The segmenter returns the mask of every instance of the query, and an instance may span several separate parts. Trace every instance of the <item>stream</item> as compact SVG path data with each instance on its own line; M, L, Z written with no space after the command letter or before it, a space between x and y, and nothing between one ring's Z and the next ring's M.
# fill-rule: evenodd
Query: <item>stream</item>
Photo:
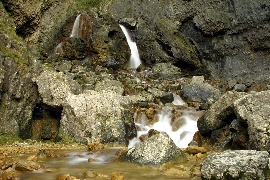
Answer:
M144 180L153 179L157 180L170 179L179 179L179 177L173 176L163 175L165 170L160 167L140 166L135 164L115 161L117 157L116 153L121 147L110 147L98 151L94 153L84 150L55 150L55 153L59 156L50 158L39 156L37 161L45 165L44 169L36 171L24 171L22 178L24 180L55 180L59 174L70 174L70 175L80 179L111 179L111 173L118 173L123 174L124 178L130 180ZM96 172L98 176L90 178L83 175L86 171L92 172ZM87 161L91 158L91 162ZM192 163L187 161L186 163Z

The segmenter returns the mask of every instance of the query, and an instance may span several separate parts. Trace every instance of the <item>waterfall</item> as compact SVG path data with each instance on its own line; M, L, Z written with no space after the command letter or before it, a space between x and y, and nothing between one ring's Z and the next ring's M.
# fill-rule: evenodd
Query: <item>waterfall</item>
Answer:
M133 138L129 143L129 148L133 147L140 143L140 136L147 134L150 129L154 129L161 132L166 132L174 142L179 148L186 148L190 142L191 142L196 131L198 131L197 125L197 121L202 114L202 112L190 107L187 107L184 102L178 95L174 94L174 99L173 103L176 108L173 110L183 114L172 122L172 114L173 108L169 106L163 106L161 111L158 114L158 121L151 125L147 124L148 120L145 114L141 114L140 118L136 118L136 112L134 119L135 119L135 123L139 130L137 132L137 137ZM181 108L177 109L177 107L185 106L187 108Z
M64 53L63 50L63 42L60 43L55 47L54 52L56 54L62 55Z
M129 64L129 68L132 69L137 69L137 68L141 63L141 61L139 55L138 49L136 43L133 41L132 40L129 33L125 27L123 25L119 24L120 27L125 36L131 52L130 60Z
M80 22L81 14L79 14L76 18L73 25L72 32L70 36L71 37L79 37L80 27Z

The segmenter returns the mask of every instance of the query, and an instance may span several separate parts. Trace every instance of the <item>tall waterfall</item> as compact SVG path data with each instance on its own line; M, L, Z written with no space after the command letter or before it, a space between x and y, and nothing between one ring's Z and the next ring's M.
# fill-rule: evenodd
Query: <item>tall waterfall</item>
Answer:
M123 25L119 24L119 25L123 32L126 38L128 44L130 48L131 54L130 58L129 67L131 69L137 69L137 68L141 63L141 62L137 46L135 42L133 41L132 40L129 33L125 27Z
M138 118L136 118L136 112L134 119L135 119L135 123L138 128L137 137L133 138L129 143L129 148L133 147L140 143L140 136L147 134L150 129L154 129L161 132L166 132L178 147L182 148L186 148L190 142L191 142L196 131L198 131L197 125L197 121L202 114L202 111L196 111L194 108L188 107L185 103L178 95L174 94L174 100L172 103L177 107L173 109L173 108L169 106L163 106L161 110L158 114L158 121L151 125L147 124L148 120L145 114L143 114ZM173 112L177 112L183 115L178 117L172 121ZM184 106L186 108L180 108Z
M70 37L79 37L80 27L80 22L81 14L79 14L76 18L73 25L72 31Z

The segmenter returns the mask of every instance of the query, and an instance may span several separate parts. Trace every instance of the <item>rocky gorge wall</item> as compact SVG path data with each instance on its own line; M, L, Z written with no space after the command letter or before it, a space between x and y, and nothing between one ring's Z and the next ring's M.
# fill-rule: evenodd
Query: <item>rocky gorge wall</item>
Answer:
M4 43L0 50L4 55L1 62L5 63L4 59L12 58L16 62L9 66L3 65L3 72L11 72L2 75L3 79L14 76L27 82L27 86L21 86L26 83L16 83L11 80L1 81L2 92L1 97L1 105L12 103L8 109L10 113L2 113L3 121L13 113L18 99L22 98L30 106L21 105L16 110L28 108L21 117L23 123L28 124L28 130L33 119L43 117L35 113L38 108L57 114L52 119L56 118L57 128L61 127L60 121L66 118L65 123L70 119L76 119L70 111L76 112L72 104L67 104L67 98L83 94L89 99L89 92L93 91L97 92L108 89L117 93L114 97L133 95L141 96L119 102L123 111L114 113L125 120L119 122L121 127L127 126L121 137L126 133L134 134L129 128L133 127L131 118L125 114L127 104L143 101L155 102L158 98L169 95L171 88L187 96L191 94L201 96L195 99L203 103L207 103L206 110L218 97L219 93L213 91L214 97L209 93L213 88L205 83L200 87L195 83L195 91L192 84L183 88L181 83L174 80L184 76L203 75L208 79L221 81L226 90L231 90L237 85L243 85L242 91L254 84L263 83L265 91L269 82L269 19L270 3L266 1L237 0L229 1L178 1L174 0L162 1L119 1L109 0L100 2L100 6L94 8L85 6L83 10L77 6L80 1L38 1L34 3L30 1L17 1L3 0L1 10L4 17L13 22L4 26L12 26L12 30L8 30L4 30L1 37ZM141 68L150 69L153 75L144 75L148 81L152 83L151 88L144 84L140 84L130 79L123 79L127 76L117 72L126 69L129 56L129 48L118 23L124 24L129 30L132 37L137 43L143 64ZM82 12L88 30L86 36L76 37L70 37L73 23L76 16ZM4 95L7 90L12 90L11 86L20 87L31 94L24 93L20 96L11 93ZM23 62L26 69L17 73L16 69ZM54 84L63 83L63 91L53 91L59 87ZM70 128L62 128L62 133L71 132L73 127L69 124ZM55 48L59 43L63 43L63 48L55 53ZM19 58L13 58L10 52L18 51ZM18 41L12 44L14 37L9 36L10 31ZM80 119L85 123L85 114ZM14 120L12 124L18 126L18 122ZM16 44L21 43L22 51ZM26 54L26 58L21 58L21 54ZM84 137L83 132L77 139ZM171 76L166 76L175 69ZM151 78L156 80L161 83L153 82ZM194 90L194 93L189 93L190 89ZM204 91L198 93L199 89ZM10 99L15 99L14 103ZM18 118L19 114L13 118ZM58 80L65 79L63 82ZM186 97L191 99L195 97ZM27 137L31 136L30 132ZM127 120L123 117L127 116Z
M243 83L249 85L255 82L269 82L269 17L270 5L269 1L236 0L230 1L198 1L200 0L184 1L171 0L167 1L115 1L111 0L102 8L103 12L109 13L115 21L122 21L135 24L135 36L141 55L143 61L150 65L159 62L171 62L180 68L207 74L207 70L212 78L221 79L227 81L234 78L238 83Z

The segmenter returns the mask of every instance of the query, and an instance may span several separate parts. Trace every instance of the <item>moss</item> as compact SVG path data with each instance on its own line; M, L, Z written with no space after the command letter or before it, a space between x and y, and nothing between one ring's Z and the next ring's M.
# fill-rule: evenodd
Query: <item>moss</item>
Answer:
M65 144L69 144L74 143L74 141L71 137L67 136L66 136L62 137L62 138L61 142Z
M25 74L25 69L27 69L29 65L27 58L29 56L29 52L27 50L26 46L23 41L23 39L16 34L16 27L14 22L12 18L11 19L5 10L2 3L0 1L0 41L3 41L0 45L0 50L5 57L9 57L13 59L16 62L18 69L21 73L21 74Z
M99 7L104 0L75 0L76 4L78 9L86 10L90 8L97 7Z
M6 144L11 144L15 142L23 142L23 140L16 135L0 135L0 144L3 144L1 145Z
M268 179L270 179L270 169L268 169L265 171L265 175L266 179L270 180ZM270 162L269 161L269 163L270 163Z

